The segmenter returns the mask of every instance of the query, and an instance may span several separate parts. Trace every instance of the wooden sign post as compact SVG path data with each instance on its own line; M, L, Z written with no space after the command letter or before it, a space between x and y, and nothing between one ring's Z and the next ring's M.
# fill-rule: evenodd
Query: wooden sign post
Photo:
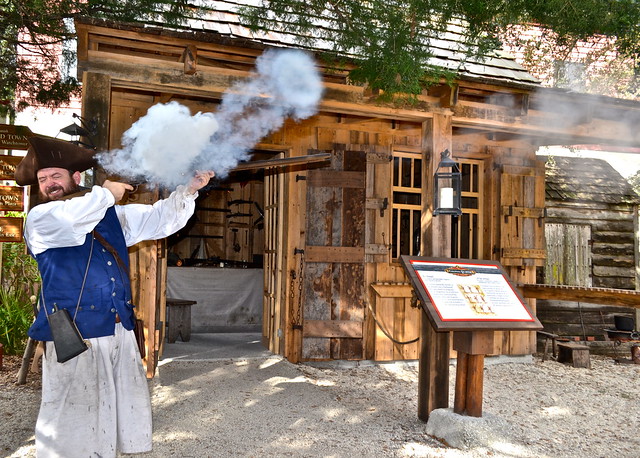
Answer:
M430 350L425 346L437 342L433 334L449 335L445 331L453 331L453 347L458 353L457 364L454 409L456 414L482 417L483 369L485 355L493 353L494 330L518 330L531 331L543 329L541 325L510 280L502 266L495 261L401 256L401 261L422 304L428 323L423 323L422 348L420 353ZM424 359L421 353L419 375L419 396L418 417L427 421L431 406L422 406L420 394L429 383L437 378L439 373L448 373L448 358L440 358L436 365L430 364L428 368L422 368ZM448 384L445 384L447 393L439 393L435 398L448 400ZM438 405L433 408L440 408L444 406Z

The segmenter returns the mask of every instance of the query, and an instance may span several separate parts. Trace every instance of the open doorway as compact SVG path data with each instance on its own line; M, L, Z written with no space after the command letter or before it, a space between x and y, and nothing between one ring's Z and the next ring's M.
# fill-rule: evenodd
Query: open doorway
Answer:
M255 333L257 339L269 346L263 335L264 316L271 316L266 310L265 297L273 297L271 291L276 285L273 279L273 271L279 257L277 245L280 218L278 214L280 187L280 178L274 186L273 174L262 167L232 172L222 179L215 179L202 190L196 202L196 211L186 227L168 239L167 297L195 301L191 308L191 330L194 334L203 333L216 333L222 335L232 333ZM254 151L250 162L273 159L283 155L278 151ZM274 327L269 321L267 328Z

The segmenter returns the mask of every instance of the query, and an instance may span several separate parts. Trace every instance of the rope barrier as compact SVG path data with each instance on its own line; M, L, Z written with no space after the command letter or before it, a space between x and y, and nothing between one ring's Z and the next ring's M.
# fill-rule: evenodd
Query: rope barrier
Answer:
M365 297L365 301L369 310L371 313L374 320L377 325L387 338L388 338L394 343L401 345L405 345L414 343L419 341L420 337L407 341L402 342L397 340L391 336L389 332L385 329L378 319L368 299Z

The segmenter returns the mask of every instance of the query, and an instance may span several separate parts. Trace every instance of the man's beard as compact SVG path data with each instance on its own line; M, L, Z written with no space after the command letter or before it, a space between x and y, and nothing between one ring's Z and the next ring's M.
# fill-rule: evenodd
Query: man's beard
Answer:
M66 186L53 185L47 188L44 193L40 189L38 193L39 197L39 203L44 203L57 200L60 200L69 195L76 193L80 191L80 186L73 181L71 181L69 185L65 187ZM62 193L55 196L51 198L50 194L58 190L62 190Z

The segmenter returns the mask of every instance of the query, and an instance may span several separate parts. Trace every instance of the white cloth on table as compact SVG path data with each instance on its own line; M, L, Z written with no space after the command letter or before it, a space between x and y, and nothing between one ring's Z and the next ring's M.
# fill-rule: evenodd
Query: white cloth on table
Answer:
M114 335L89 339L90 348L78 356L64 363L58 363L53 342L46 342L46 355L43 359L42 396L40 411L36 426L36 450L38 458L115 457L117 452L128 453L140 453L152 450L151 408L148 384L142 365L134 333L126 330L118 322Z

